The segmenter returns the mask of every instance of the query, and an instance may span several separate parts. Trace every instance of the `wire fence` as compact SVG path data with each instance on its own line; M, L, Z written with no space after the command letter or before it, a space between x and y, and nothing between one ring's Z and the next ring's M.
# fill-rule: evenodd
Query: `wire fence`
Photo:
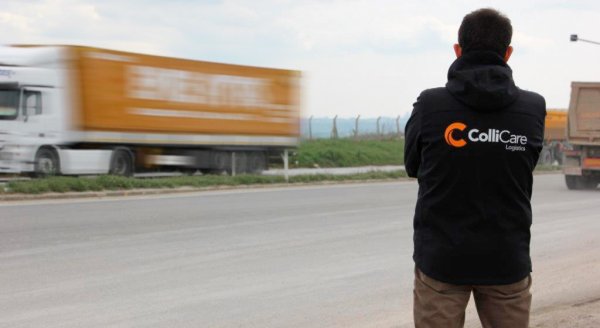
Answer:
M353 118L341 118L336 115L334 118L316 118L313 116L301 120L301 137L306 140L319 139L334 139L343 138L366 139L379 139L402 138L404 134L404 127L408 118L407 116L387 117L379 117L363 118L359 115Z

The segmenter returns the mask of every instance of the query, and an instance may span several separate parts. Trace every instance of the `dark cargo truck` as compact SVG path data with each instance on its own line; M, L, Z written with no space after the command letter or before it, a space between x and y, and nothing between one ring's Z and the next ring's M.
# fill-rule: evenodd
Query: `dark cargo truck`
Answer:
M564 152L563 170L565 175L566 182L568 189L593 189L597 187L600 182L600 82L573 82L568 115L567 132L567 140L571 147Z

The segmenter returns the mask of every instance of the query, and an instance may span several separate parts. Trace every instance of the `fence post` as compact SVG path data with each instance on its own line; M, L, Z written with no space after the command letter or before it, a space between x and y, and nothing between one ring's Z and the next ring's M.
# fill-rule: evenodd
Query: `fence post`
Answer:
M312 130L312 125L313 115L311 115L309 119L309 124L308 122L309 126L308 126L309 128L309 140L312 140L313 139Z
M289 168L289 164L288 149L285 149L284 152L283 156L284 166L284 176L286 183L289 182L289 174L288 170Z
M331 134L331 138L333 139L337 139L338 137L337 123L337 119L338 115L336 115L333 120L333 124Z
M401 116L397 116L396 120L397 136L399 138L401 138L400 123L399 123Z
M376 131L378 136L380 137L381 135L381 130L380 125L381 117L380 115L377 119L376 124Z
M354 138L357 139L359 134L359 123L360 115L358 115L355 121Z
M232 152L231 161L231 167L232 171L231 171L232 176L235 176L236 174L236 153L234 152Z

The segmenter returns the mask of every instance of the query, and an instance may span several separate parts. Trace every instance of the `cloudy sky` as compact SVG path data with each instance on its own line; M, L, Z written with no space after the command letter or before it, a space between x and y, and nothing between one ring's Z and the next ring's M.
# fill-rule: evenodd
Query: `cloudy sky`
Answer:
M418 1L358 0L339 1L331 0L168 0L0 0L0 44L77 44L144 53L240 64L303 70L303 115L351 117L360 114L364 117L395 116L409 112L416 97L422 89L444 85L448 66L454 60L451 46L456 40L456 32L462 18L466 13L481 7L495 7L511 17L515 33L513 37L514 54L510 62L516 82L521 88L536 91L545 96L549 108L568 108L571 81L600 81L600 46L578 42L569 42L569 34L577 33L582 38L600 41L600 1L540 1L457 1L423 0Z

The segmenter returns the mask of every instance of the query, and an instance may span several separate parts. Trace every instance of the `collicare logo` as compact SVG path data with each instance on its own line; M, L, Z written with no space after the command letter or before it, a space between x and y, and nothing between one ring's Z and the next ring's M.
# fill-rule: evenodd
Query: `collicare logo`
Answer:
M450 124L446 129L444 134L446 142L451 146L458 148L463 147L467 144L465 140L463 139L455 139L452 135L455 130L464 131L466 127L467 126L463 123L459 122L455 122L455 123Z
M512 151L525 151L525 146L527 143L527 137L523 135L513 134L508 130L502 130L491 128L486 131L481 132L479 129L474 128L467 131L467 138L470 142L479 143L500 143L505 144L505 149ZM467 125L461 122L454 122L447 127L444 133L444 138L448 145L457 148L463 147L467 145L467 140L461 138L457 139L453 136L454 131L466 131Z

